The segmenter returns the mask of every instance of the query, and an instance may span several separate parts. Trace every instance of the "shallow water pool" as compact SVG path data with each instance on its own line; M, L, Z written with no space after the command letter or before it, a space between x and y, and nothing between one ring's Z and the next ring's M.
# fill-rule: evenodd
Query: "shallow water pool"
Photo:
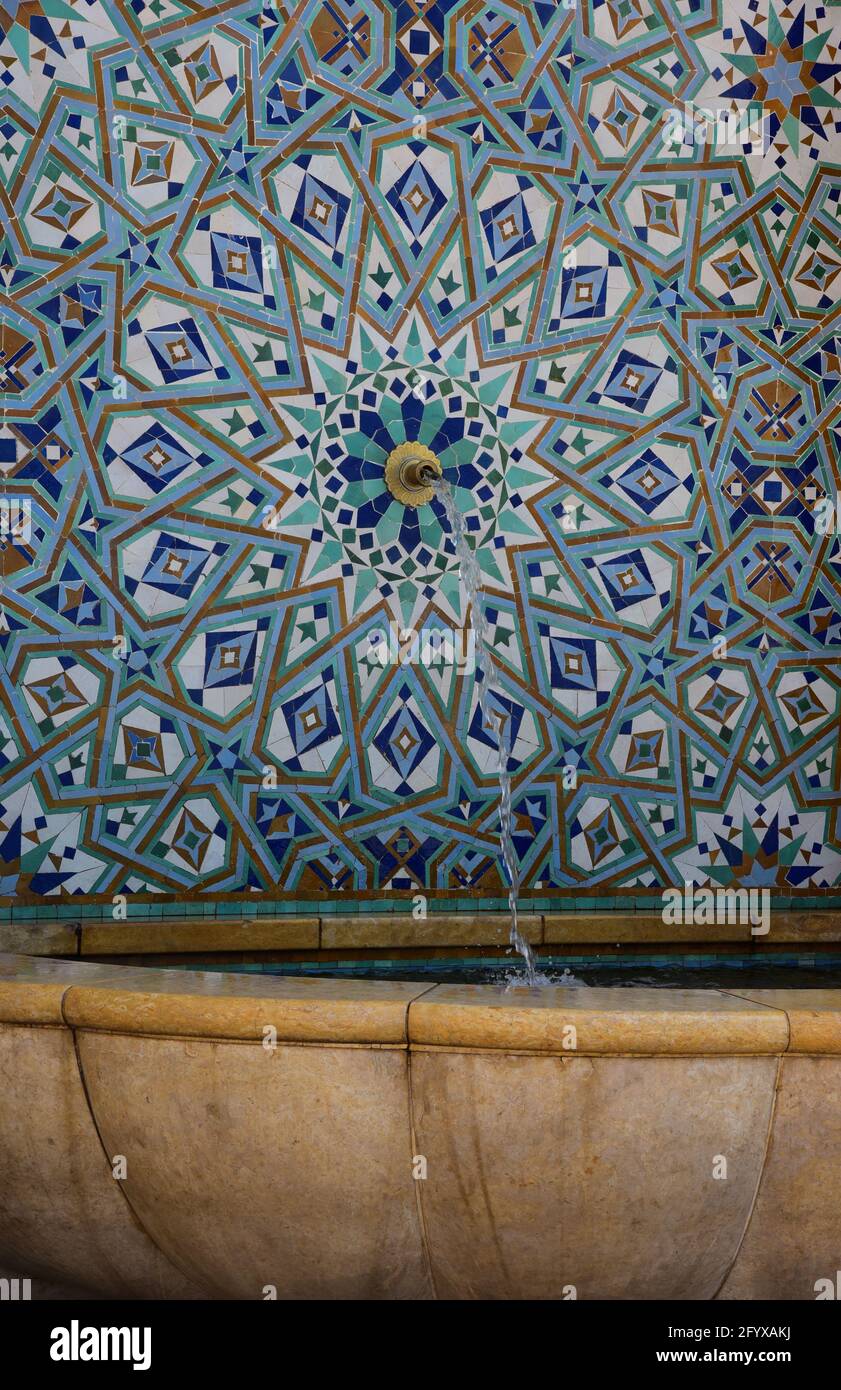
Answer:
M821 956L781 956L770 958L700 955L690 957L561 955L540 957L537 964L543 983L579 987L642 986L659 988L724 989L772 988L841 988L841 953ZM294 962L225 963L196 961L172 967L243 974L258 973L289 977L311 977L397 981L427 980L431 983L516 985L524 982L523 969L512 960L478 956L474 958L435 958Z

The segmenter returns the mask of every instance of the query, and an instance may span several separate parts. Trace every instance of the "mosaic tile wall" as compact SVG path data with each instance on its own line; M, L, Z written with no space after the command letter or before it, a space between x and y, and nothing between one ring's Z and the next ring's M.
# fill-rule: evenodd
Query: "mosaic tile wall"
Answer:
M841 548L835 526L840 409L841 9L757 0L589 0L571 3L392 0L220 0L0 0L0 562L0 894L7 909L131 903L393 905L424 889L434 905L495 905L506 892L497 846L496 734L483 726L469 670L380 660L387 625L464 629L467 617L441 503L406 509L384 489L384 459L400 441L420 439L440 457L478 556L501 683L491 699L510 731L515 840L526 898L538 904L629 906L676 882L770 886L779 901L839 902Z

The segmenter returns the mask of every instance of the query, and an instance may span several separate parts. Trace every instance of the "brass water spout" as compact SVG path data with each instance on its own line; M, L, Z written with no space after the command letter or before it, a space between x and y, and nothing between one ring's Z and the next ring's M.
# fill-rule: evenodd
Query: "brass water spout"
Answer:
M442 465L436 455L426 446L416 441L407 441L393 448L385 464L385 484L393 496L406 506L418 507L430 501L434 495L436 481L442 477Z

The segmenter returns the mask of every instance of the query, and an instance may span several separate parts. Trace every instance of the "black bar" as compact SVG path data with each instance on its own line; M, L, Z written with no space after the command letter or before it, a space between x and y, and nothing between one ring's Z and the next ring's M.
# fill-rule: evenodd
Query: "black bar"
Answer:
M835 1366L840 1322L833 1300L810 1302L542 1302L508 1305L478 1302L358 1303L60 1301L0 1302L0 1331L6 1368L18 1366L34 1379L135 1375L132 1354L142 1363L148 1351L150 1364L135 1383L142 1385L155 1376L208 1375L215 1387L229 1375L237 1383L321 1379L332 1364L345 1376L375 1373L378 1378L445 1377L452 1352L467 1360L473 1381L484 1363L502 1379L504 1359L528 1376L538 1368L532 1357L550 1358L558 1377L602 1374L611 1370L677 1374L702 1368L781 1369L797 1376ZM100 1329L137 1329L137 1338L131 1346L126 1335L112 1343L124 1359L82 1360L81 1355L103 1347ZM52 1352L74 1353L79 1360L54 1360Z

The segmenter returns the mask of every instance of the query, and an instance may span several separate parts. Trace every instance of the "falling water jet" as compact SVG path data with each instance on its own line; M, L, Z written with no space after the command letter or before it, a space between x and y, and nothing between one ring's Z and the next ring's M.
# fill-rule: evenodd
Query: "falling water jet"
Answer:
M442 503L451 530L460 573L471 613L476 653L476 681L483 720L486 727L496 731L498 746L498 775L500 790L500 843L509 885L508 899L511 918L510 942L525 961L527 985L549 984L546 977L537 973L532 949L520 931L518 918L519 870L511 830L512 820L511 779L508 767L511 751L510 726L493 713L490 702L491 685L501 689L500 673L491 655L481 590L481 577L477 560L467 541L463 516L456 505L452 489L444 478L440 461L429 447L417 441L404 441L393 448L385 463L385 483L392 496L405 505L417 509L437 496Z
M511 779L508 765L511 751L510 723L495 715L490 703L491 685L501 689L500 672L490 653L488 632L481 589L481 576L477 559L467 540L463 516L456 504L452 488L439 472L431 477L425 474L420 481L432 488L442 503L450 527L459 564L460 576L471 611L476 653L476 679L480 707L485 726L497 734L499 763L498 776L500 791L500 843L509 885L508 900L511 919L510 942L524 959L527 985L532 986L549 982L545 976L537 974L533 952L520 930L518 917L519 871L511 830L512 822ZM426 473L422 464L419 473Z

